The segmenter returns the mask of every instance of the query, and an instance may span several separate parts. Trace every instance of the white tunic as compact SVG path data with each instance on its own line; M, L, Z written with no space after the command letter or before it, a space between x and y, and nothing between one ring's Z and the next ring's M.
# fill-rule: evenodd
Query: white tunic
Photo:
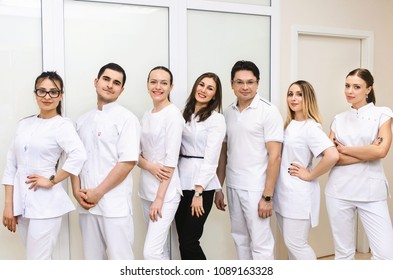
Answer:
M138 161L139 155L140 126L139 121L134 114L115 102L103 106L102 111L95 109L86 113L79 118L77 124L77 130L86 148L87 154L87 160L80 175L82 189L89 189L96 188L105 178L118 162L134 161ZM133 185L132 173L130 172L123 182L112 189L103 196L96 206L88 210L86 210L79 206L79 212L84 213L89 212L95 215L101 215L107 217L124 217L132 213L132 208L131 197Z
M326 195L341 199L356 201L374 201L385 200L388 195L388 182L385 176L381 159L377 159L359 163L341 166L335 166L331 170L325 191ZM379 129L382 124L393 117L393 113L391 109L386 107L376 107L372 102L357 110L352 108L350 110L337 115L333 121L331 129L335 134L336 139L347 146L362 146L371 145L377 137Z
M225 119L223 115L213 111L209 118L202 122L197 122L198 119L193 114L190 122L187 122L183 130L181 146L181 155L190 156L198 156L204 158L190 158L180 157L178 165L181 184L183 190L194 190L196 185L201 185L206 190L213 190L221 188L216 172L217 167L223 140L226 130Z
M28 175L36 174L47 178L56 173L55 167L63 151L64 151L67 157L64 163L60 168L74 175L78 175L86 158L85 150L76 132L73 123L69 120L58 115L49 119L42 119L37 116L28 117L20 121L18 125L15 138L8 152L6 168L3 176L2 184L14 186L13 200L14 212L15 216L21 215L27 218L35 219L41 219L57 217L62 215L75 209L71 200L61 184L56 184L51 189L39 188L36 191L28 189L30 185L25 183Z
M335 146L323 131L321 125L311 118L305 121L298 121L292 120L285 130L283 147L280 170L273 198L274 202L273 206L275 211L287 218L296 219L311 219L311 226L314 227L318 225L320 204L320 188L318 178L312 181L305 181L288 173L288 169L291 163L296 162L306 168L312 168L312 164L313 158L319 156L325 149Z
M283 142L283 120L278 110L274 105L257 95L256 95L250 105L240 113L237 107L237 100L224 111L227 129L226 141L227 145L226 185L232 188L251 191L263 191L265 186L267 165L268 163L268 153L266 147L266 143L271 141L278 142Z
M140 146L142 155L147 161L165 166L174 167L175 169L166 193L164 201L170 201L178 194L182 194L177 166L181 142L181 137L184 125L184 120L178 108L175 105L171 104L158 112L152 113L151 110L145 113L141 121L141 125L142 129ZM154 201L160 182L147 170L141 169L139 194L141 198L150 201Z

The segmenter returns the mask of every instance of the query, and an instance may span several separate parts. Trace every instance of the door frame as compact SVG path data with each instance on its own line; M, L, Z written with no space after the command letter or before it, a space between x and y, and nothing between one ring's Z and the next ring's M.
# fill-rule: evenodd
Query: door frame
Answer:
M322 37L335 37L351 39L359 39L361 42L361 67L369 69L372 73L373 69L374 59L374 33L370 31L347 29L332 28L328 27L300 25L294 25L291 29L291 81L297 80L298 74L298 52L299 36L304 35ZM358 221L357 226L357 251L363 253L369 252L369 245L367 237L363 228Z
M291 29L291 80L296 80L298 73L298 44L300 35L304 35L322 37L322 36L329 37L336 37L352 39L357 39L361 40L362 45L361 54L361 67L368 68L372 73L374 62L374 32L370 31L348 29L344 29L324 27L316 26L298 25L294 25Z

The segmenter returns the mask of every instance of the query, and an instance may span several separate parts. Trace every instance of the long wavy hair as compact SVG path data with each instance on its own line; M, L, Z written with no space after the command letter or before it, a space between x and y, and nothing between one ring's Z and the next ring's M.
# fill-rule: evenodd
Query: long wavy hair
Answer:
M203 107L197 112L195 117L199 117L198 122L204 121L210 117L213 111L222 112L222 86L219 78L216 74L211 72L207 72L199 76L196 80L194 84L190 94L186 102L185 108L183 112L183 116L186 122L190 122L193 114L195 110L195 106L197 102L195 96L197 88L201 81L205 78L211 78L215 81L216 85L216 89L215 96L208 102L207 106Z
M302 108L303 112L302 112L306 119L312 118L318 123L322 124L322 118L319 111L317 103L316 95L313 86L308 82L303 80L299 80L292 83L288 88L287 95L288 95L290 87L295 84L299 86L302 92ZM290 109L288 102L287 103L287 117L284 126L285 129L289 124L295 117L295 112Z

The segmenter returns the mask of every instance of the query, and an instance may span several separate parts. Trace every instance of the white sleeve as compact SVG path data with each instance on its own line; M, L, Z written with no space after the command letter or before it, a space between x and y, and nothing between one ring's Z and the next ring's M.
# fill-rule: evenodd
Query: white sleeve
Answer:
M312 125L308 126L306 132L307 136L306 137L307 145L310 149L314 156L315 157L317 157L324 151L328 148L334 146L333 142L331 141L322 129L321 125L317 123L312 123Z
M208 185L211 180L216 176L216 171L223 141L226 131L226 126L224 117L220 114L210 116L211 120L207 129L207 134L206 145L204 153L204 158L198 173L195 177L194 185L201 185L204 189Z
M164 165L171 167L176 167L178 162L180 149L181 146L182 134L185 122L179 110L178 112L172 113L167 116L165 131L165 156Z
M140 124L137 118L131 117L124 124L120 133L118 142L117 147L119 159L119 162L132 161L138 161L140 150L140 137L141 131Z
M6 166L4 172L2 180L2 184L5 185L14 185L14 180L17 169L17 165L15 152L14 148L15 142L15 140L13 140L8 150L6 162Z
M267 115L266 120L265 118L264 129L265 141L268 142L273 142L271 141L279 142L283 142L284 135L283 120L281 115L278 110L275 106L271 105L272 106Z
M387 107L382 107L381 109L382 113L380 117L380 122L379 127L381 127L384 123L390 119L392 119L393 117L393 113L391 109ZM392 131L393 129L393 121L392 123Z
M66 155L66 159L62 167L63 170L74 175L79 175L80 172L87 157L85 149L83 144L79 137L73 124L69 120L65 120L59 128L56 138L58 145L62 148Z
M332 131L336 134L337 134L336 127L336 121L337 115L333 120L330 127L331 131Z

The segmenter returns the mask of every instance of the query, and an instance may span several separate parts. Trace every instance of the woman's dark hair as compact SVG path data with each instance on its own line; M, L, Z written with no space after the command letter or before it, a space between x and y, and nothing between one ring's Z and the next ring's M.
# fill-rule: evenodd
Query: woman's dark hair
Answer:
M61 91L61 94L65 93L64 92L64 85L63 80L60 76L59 74L58 74L54 71L47 71L43 72L36 78L35 83L35 89L37 88L38 84L42 82L43 80L48 79L53 82L57 89ZM62 115L62 109L61 100L56 108L56 112L60 115ZM60 89L58 86L59 83Z
M211 116L213 110L215 110L221 113L222 111L222 86L219 77L215 73L207 72L198 77L194 84L190 94L186 102L185 108L183 112L183 116L186 122L191 122L191 117L194 112L196 103L197 102L195 96L197 88L201 81L205 78L211 78L215 81L216 85L216 90L215 95L209 102L206 107L201 108L197 113L195 117L199 116L198 122L204 121Z
M156 70L162 70L168 73L170 77L170 80L169 81L171 86L173 83L173 75L172 73L167 67L163 66L157 66L150 70L150 71L147 78L147 82L149 82L150 76L151 73ZM168 99L170 102L170 94L168 94Z
M357 76L366 82L367 87L371 87L371 89L366 99L367 103L371 103L371 102L375 104L376 102L375 94L373 85L374 83L374 79L370 71L364 68L358 68L353 70L345 77L353 76Z

